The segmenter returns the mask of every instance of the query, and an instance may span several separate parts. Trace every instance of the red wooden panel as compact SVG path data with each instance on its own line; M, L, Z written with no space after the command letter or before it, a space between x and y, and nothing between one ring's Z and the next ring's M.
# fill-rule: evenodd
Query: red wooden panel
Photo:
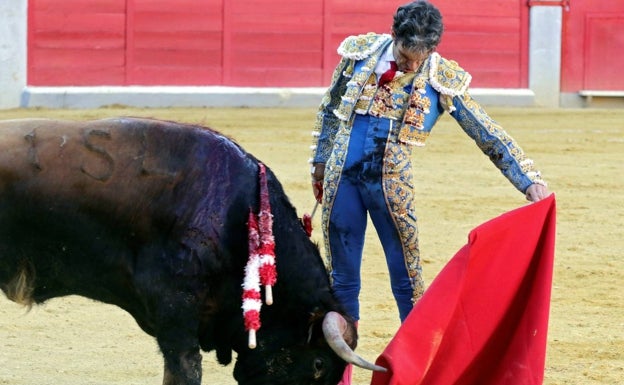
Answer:
M33 23L34 31L65 31L69 32L99 30L117 30L125 24L125 13L109 13L87 12L65 11L63 12L53 11L42 13L37 13L31 21Z
M408 1L395 0L356 2L349 0L324 0L325 6L323 17L325 21L324 29L323 72L323 80L322 85L328 85L334 69L340 58L336 51L339 44L348 36L370 32L385 33L390 33L394 13L399 6L404 4Z
M621 47L618 42L622 35L622 27L612 30L608 38L602 41L595 39L586 30L587 26L586 17L599 16L620 15L624 13L624 1L604 0L577 0L572 2L568 10L563 13L562 69L561 80L561 92L574 93L591 86L591 82L586 84L589 79L596 78L599 66L594 60L604 60L600 57L590 57L588 50L602 51L604 55L619 55L617 47ZM608 79L607 83L619 84L622 91L620 75L613 76L609 71L614 70L622 66L604 64L610 62L604 61L602 69L605 73L604 79ZM586 74L588 65L592 65L593 69L589 70L590 74ZM617 48L615 52L608 47ZM621 56L618 63L622 63Z
M28 83L35 85L82 85L123 84L123 76L125 60L125 0L69 0L61 2L48 0L31 0L29 4L28 63Z
M526 87L528 83L528 38L527 34L528 16L528 9L524 0L507 1L475 0L464 2L459 7L456 0L438 0L434 2L442 13L445 30L438 50L445 57L455 60L472 74L474 78L473 85L477 87ZM348 35L370 32L389 33L396 8L407 2L403 1L356 2L346 0L326 0L326 19L325 34L324 79L327 84L339 57L335 51L339 43Z
M248 68L269 69L279 69L283 71L311 68L320 68L317 66L307 66L301 64L311 62L320 63L320 53L316 52L300 52L296 54L292 54L292 52L286 51L238 51L233 53L231 60L238 65L233 69L237 71Z
M222 76L223 47L222 42L222 0L182 0L175 2L160 0L128 0L127 47L127 65L126 84L163 85L199 85L220 84Z
M520 82L520 74L514 69L510 70L506 69L500 70L474 66L474 70L470 69L469 72L473 77L470 85L471 88L493 88L490 84L496 84L496 88L519 88L518 85Z
M177 32L202 33L208 31L213 32L222 30L222 15L215 10L210 11L181 13L155 12L135 12L132 28L137 31L148 31L163 34Z
M69 67L51 68L47 67L41 68L34 68L31 72L29 80L33 84L41 86L81 86L122 85L125 77L125 66L110 66L97 68ZM62 78L62 82L58 81Z
M246 1L200 0L29 0L29 84L39 85L106 84L168 84L272 86L325 86L338 60L336 47L348 35L370 32L389 32L395 10L404 0L384 0L368 2L354 2L350 0L323 0L300 2L289 0L252 0ZM475 85L486 87L511 87L526 86L526 37L528 9L524 0L497 1L480 0L458 3L453 0L436 0L436 5L442 10L446 28L440 50L443 55L457 61L475 76Z
M222 47L221 36L221 32L148 32L138 31L134 33L134 50L148 48L165 50L174 49L179 49L205 51L211 51L209 52L219 51L219 56ZM184 42L183 46L180 42Z
M85 31L80 33L72 32L51 32L45 31L37 34L36 39L30 47L35 49L68 48L84 49L96 47L99 49L112 49L114 48L125 49L125 40L124 36L114 32L96 31Z
M128 85L167 85L190 86L195 86L199 84L220 84L221 80L221 66L211 67L207 66L202 68L196 66L191 68L179 67L170 67L165 70L161 67L157 66L149 66L145 67L135 64L132 82L128 82Z
M133 2L132 8L138 12L150 12L168 14L174 14L179 13L186 14L190 12L208 13L220 7L222 1L218 0L143 0L139 1L129 0Z
M387 19L387 24L391 25L392 21L392 17L398 7L408 2L406 1L379 1L359 2L355 2L351 0L327 0L326 6L330 7L332 11L337 14L348 15L365 14L378 15ZM366 24L362 24L364 27Z
M236 75L229 85L234 86L271 87L307 87L312 82L319 84L322 74L321 68L311 69L304 68L300 69L295 68L286 71L275 68L243 67L237 70Z
M516 1L512 0L499 0L495 1L489 0L477 0L463 1L460 3L455 0L435 0L434 3L441 11L444 18L452 15L469 16L476 16L485 19L491 17L500 17L503 15L508 15L520 17L521 10L519 6L526 6L527 0Z
M253 34L235 33L232 34L232 43L238 51L246 52L247 51L260 51L269 52L280 51L291 52L296 55L299 52L316 52L321 53L322 45L318 35L313 33L301 33L295 32L291 33L269 32L261 32ZM316 68L321 63L313 63ZM308 63L302 61L301 65L307 65Z
M125 44L125 14L95 14L72 12L63 14L55 11L35 15L31 21L31 48L76 48L85 49L89 47L93 49L112 48L123 48Z
M208 66L219 67L221 62L220 52L216 51L211 53L211 52L186 49L183 45L177 49L162 50L160 49L137 49L134 53L134 65L139 66L152 66L162 68L166 70L171 67L184 67L188 68Z
M340 36L339 42L348 36L371 32L382 33L391 33L391 20L389 23L387 15L354 14L348 15L342 15L338 14L333 16L337 21L335 26L333 27L332 32Z
M443 16L443 20L445 28L445 33L456 33L462 31L477 32L490 34L501 33L518 33L520 26L523 21L520 15L515 13L511 15L501 15L494 17L489 17L486 23L482 16L459 15L451 14L449 15L445 13Z
M34 60L33 67L40 68L60 68L70 66L80 68L116 66L120 66L124 65L124 49L99 49L101 50L85 49L62 48L60 49L39 49L32 53L32 57Z
M462 60L458 62L460 66L472 73L478 70L483 71L507 71L518 72L516 66L516 65L519 60L519 54L516 52L499 52L495 54L491 54L485 55L479 52L467 52L462 55Z
M585 67L583 88L591 90L624 90L624 78L621 74L622 68L624 64L624 13L619 14L601 15L588 14L586 19L585 52ZM616 31L621 31L618 33L613 33Z
M60 13L67 12L109 13L124 13L126 6L126 0L61 0L29 0L29 8L36 9L37 13L60 12Z
M501 52L518 54L518 48L521 42L521 38L518 33L500 33L494 34L474 31L476 32L466 32L462 33L450 32L446 33L443 37L443 41L439 47L439 51L453 52L455 55L461 53L461 55L477 54L488 55L499 53Z
M323 25L322 14L322 1L310 2L296 2L285 0L253 0L244 2L226 2L224 12L224 85L270 86L291 86L295 85L306 86L317 85L321 82L318 74L322 72L322 36Z
M323 25L322 20L317 17L312 18L308 15L296 13L291 14L275 13L264 11L263 14L244 12L246 13L235 13L227 15L232 18L231 20L233 31L237 33L246 32L252 33L261 32L279 32L284 33L320 31ZM318 13L320 16L320 7Z
M275 21L279 21L281 15L293 15L298 14L304 17L312 18L322 7L322 1L303 1L281 0L248 0L244 1L229 1L228 8L232 14L243 15L243 14L252 15L256 14L259 16L263 14L270 14L277 17Z
M528 10L524 2L511 3L507 2L474 1L462 3L462 7L457 7L455 3L449 0L441 0L436 3L440 7L445 25L445 30L438 51L442 56L456 61L473 76L472 87L489 88L522 88L528 86L528 37L526 33L528 21Z

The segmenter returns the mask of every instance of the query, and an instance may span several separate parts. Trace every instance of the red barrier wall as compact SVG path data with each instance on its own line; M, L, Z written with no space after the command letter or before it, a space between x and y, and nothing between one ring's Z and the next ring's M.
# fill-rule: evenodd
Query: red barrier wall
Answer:
M387 0L354 2L350 0L322 0L302 2L287 0L176 0L29 0L28 85L40 86L139 85L201 85L298 87L303 86L326 86L338 58L336 51L337 45L346 35L369 32L389 32L394 10L405 0ZM452 0L438 0L434 3L440 8L444 16L446 31L439 49L442 55L455 60L474 75L474 87L498 87L527 88L528 9L524 0L502 1L480 0L458 3Z
M126 0L29 0L28 9L28 85L125 85L126 59Z
M576 92L580 90L624 90L624 77L620 72L624 64L624 1L618 0L575 0L570 3L569 11L564 11L562 54L562 73L561 92Z
M438 0L434 3L439 6L443 14L445 25L445 34L439 48L441 54L458 62L473 75L472 86L490 88L528 88L528 46L529 8L524 0L507 1L475 0L459 2L452 0Z

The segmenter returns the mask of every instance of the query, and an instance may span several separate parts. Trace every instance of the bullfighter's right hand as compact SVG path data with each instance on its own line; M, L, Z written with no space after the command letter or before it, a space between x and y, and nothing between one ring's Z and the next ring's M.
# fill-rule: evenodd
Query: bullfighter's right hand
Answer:
M321 181L314 181L312 184L314 197L318 203L322 203L323 189L323 182Z
M325 163L314 163L311 169L312 186L313 194L317 202L321 203L323 194L323 183L325 167Z

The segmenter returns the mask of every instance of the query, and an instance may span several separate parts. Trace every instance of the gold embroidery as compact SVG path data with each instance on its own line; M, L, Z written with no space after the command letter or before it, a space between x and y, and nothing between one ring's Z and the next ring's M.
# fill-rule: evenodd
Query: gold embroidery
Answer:
M410 93L411 89L410 85L413 81L415 73L408 73L397 77L385 85L378 88L368 114L378 117L383 117L395 120L401 120L409 104Z
M463 94L467 90L472 78L471 75L460 67L457 62L443 58L439 54L434 52L430 58L429 67L429 80L433 88L442 94L446 95L457 96Z
M415 214L414 201L415 203L411 158L412 151L410 146L389 140L385 150L382 180L387 207L391 213L401 241L405 263L412 285L414 302L418 300L424 292L424 282L422 276L418 238L417 218Z
M403 143L411 145L424 146L426 140L430 132L426 130L424 124L426 114L430 113L431 101L424 93L426 85L425 79L419 77L414 82L414 90L411 95L409 105L404 115L402 124L399 131L398 140Z

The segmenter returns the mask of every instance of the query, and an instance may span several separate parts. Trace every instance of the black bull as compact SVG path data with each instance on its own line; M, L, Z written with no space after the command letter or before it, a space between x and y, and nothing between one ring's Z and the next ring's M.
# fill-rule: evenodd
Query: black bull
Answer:
M250 209L258 212L258 160L229 139L209 129L148 119L121 118L87 122L43 120L20 120L0 122L0 286L9 299L28 306L59 296L79 295L121 307L132 315L142 330L156 338L164 358L164 384L201 384L201 351L215 351L220 364L230 364L233 350L238 354L233 376L241 384L337 384L347 361L369 369L381 369L353 354L357 338L353 321L348 319L333 295L318 248L308 238L293 207L272 171L267 169L268 186L274 223L275 250L278 279L273 291L276 303L262 308L256 349L248 348L241 307L242 282L249 253L247 223Z

